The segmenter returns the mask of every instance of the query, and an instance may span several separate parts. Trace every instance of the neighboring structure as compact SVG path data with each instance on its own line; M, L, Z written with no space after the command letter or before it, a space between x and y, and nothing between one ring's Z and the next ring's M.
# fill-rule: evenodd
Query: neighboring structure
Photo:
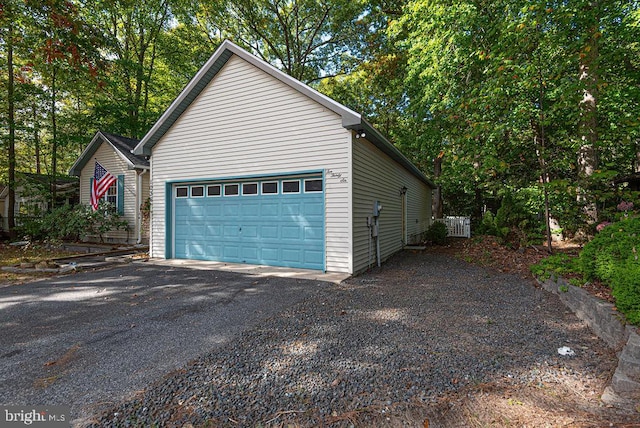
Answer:
M78 179L73 177L59 176L52 182L51 177L47 175L31 173L16 172L16 181L14 216L17 227L25 218L38 217L52 208L50 198L54 186L56 195L55 208L67 204L73 205L77 204L79 199L79 192ZM0 206L1 230L8 231L9 199L9 186L2 186L0 193Z
M148 242L148 229L145 217L149 210L143 207L148 207L149 191L149 160L145 157L132 154L132 150L140 141L99 131L98 131L68 173L80 177L80 203L89 205L95 165L96 160L112 174L117 177L116 181L103 197L114 206L129 224L129 229L110 232L104 235L105 242L124 243ZM85 240L98 240L98 236L85 236Z
M351 273L361 271L374 264L376 257L373 227L374 201L383 205L379 217L379 239L381 258L386 259L407 244L417 241L430 225L432 183L387 140L358 114L276 69L230 42L225 41L135 148L134 154L151 156L152 203L150 249L151 257L197 259L306 268Z

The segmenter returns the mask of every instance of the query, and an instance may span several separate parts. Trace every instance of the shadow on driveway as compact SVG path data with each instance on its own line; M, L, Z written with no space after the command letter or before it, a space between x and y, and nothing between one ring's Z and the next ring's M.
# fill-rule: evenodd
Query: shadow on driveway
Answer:
M330 286L326 283L284 278L266 278L227 272L195 270L179 267L134 264L109 270L87 272L20 285L0 287L0 403L4 405L71 405L73 419L90 415L91 405L102 406L117 402L146 387L166 374L185 365L189 361L211 350L232 345L238 334L313 294Z

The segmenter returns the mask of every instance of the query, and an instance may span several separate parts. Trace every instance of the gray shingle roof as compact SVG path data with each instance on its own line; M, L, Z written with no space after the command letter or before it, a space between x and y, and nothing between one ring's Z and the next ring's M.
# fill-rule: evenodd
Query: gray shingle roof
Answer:
M150 165L149 161L146 156L133 154L133 149L139 144L139 140L99 131L95 135L90 143L76 161L69 171L69 175L79 176L81 171L95 153L102 143L106 143L113 147L117 154L127 161L132 169L149 169Z

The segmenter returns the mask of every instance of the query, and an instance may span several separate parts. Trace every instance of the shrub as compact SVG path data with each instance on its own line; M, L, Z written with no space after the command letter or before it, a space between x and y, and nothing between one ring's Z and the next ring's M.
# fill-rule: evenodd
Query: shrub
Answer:
M613 279L611 280L612 288L612 293L616 300L616 305L619 311L624 313L628 322L632 324L640 325L640 265L637 260L628 260L617 266L613 272Z
M84 205L71 206L67 205L57 208L39 218L33 218L24 221L18 229L20 235L33 240L50 240L54 241L67 240L77 240L86 235L98 235L101 239L106 232L113 230L127 229L127 222L121 216L114 212L108 204L101 203L98 210L94 211L88 206Z
M504 226L499 224L495 216L488 210L484 215L480 224L478 227L478 233L488 235L495 236L501 239L505 238L509 232L509 227Z
M580 255L581 269L587 280L591 280L597 278L607 282L611 280L616 265L628 259L636 259L640 248L636 248L640 242L640 218L635 217L633 218L627 218L603 228L584 248Z
M525 246L534 241L541 241L544 237L544 225L536 211L536 206L531 201L533 189L522 189L519 191L515 191L504 194L499 208L494 216L490 211L486 212L478 228L478 233L496 236L501 243L516 247Z
M629 217L603 228L584 248L580 255L580 267L586 280L600 279L610 286L618 308L626 316L628 321L632 323L640 323L640 263L639 259L640 243L640 217Z
M443 223L438 221L434 221L426 231L426 240L438 245L443 245L446 243L446 239L448 232L446 225Z

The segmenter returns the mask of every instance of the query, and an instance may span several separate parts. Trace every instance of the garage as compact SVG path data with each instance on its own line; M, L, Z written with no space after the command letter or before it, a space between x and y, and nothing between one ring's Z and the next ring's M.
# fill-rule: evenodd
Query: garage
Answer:
M325 210L324 205L324 183L321 175L309 175L254 179L245 179L177 184L172 185L174 222L174 244L173 253L175 258L269 265L321 270L325 270L324 229Z
M409 244L420 242L431 223L431 190L436 186L390 142L361 115L288 75L229 41L224 41L134 149L134 153L150 159L150 257L168 259L177 258L302 268L353 274L369 269L378 258L383 261ZM374 204L385 209L373 211Z

